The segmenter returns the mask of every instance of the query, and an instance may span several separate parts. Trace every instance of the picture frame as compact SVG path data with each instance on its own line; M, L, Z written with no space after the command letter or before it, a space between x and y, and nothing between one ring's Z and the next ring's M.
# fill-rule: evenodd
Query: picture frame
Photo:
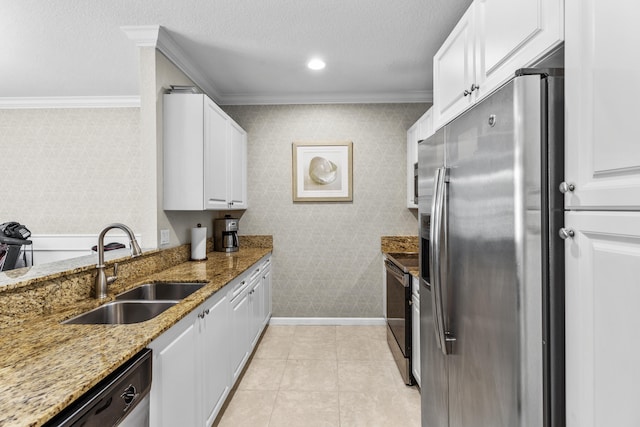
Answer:
M292 190L294 202L353 202L353 143L349 141L324 141L304 142L292 142Z

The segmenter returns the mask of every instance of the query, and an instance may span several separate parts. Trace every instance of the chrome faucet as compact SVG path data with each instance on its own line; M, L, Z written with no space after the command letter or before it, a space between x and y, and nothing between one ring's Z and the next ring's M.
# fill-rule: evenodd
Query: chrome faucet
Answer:
M116 262L114 265L114 276L107 276L105 272L104 257L104 237L109 230L116 228L120 229L126 232L130 240L131 258L141 255L142 252L132 230L126 225L119 223L114 223L105 227L101 232L98 239L98 256L97 273L95 281L95 297L98 299L104 299L107 295L107 285L113 283L117 278L117 274L118 266Z

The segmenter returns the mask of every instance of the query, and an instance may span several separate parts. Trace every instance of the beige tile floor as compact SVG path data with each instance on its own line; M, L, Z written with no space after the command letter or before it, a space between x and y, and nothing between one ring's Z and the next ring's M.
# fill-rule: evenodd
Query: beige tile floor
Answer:
M230 401L214 425L221 427L420 427L420 397L417 387L408 387L403 383L386 341L386 326L268 326Z

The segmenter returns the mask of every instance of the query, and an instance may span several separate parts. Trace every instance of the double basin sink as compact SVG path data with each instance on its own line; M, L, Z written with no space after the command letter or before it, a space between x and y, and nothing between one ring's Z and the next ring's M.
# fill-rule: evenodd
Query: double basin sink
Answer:
M62 322L64 324L128 324L142 322L153 318L206 285L206 283L190 283L172 282L168 283L158 282L144 284L117 295L115 301L104 304L94 309Z

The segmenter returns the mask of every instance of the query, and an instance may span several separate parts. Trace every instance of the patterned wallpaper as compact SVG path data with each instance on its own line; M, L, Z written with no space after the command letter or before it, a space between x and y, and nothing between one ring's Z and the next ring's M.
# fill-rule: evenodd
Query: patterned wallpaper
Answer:
M429 104L346 104L340 105L230 106L223 107L248 133L248 191L249 207L239 222L240 234L273 234L274 240L273 315L278 317L382 317L382 287L383 273L380 243L381 235L417 235L417 215L406 208L406 131L428 108ZM353 144L353 203L292 203L292 141L351 140Z
M139 108L97 108L93 109L40 109L0 110L0 186L2 193L0 200L0 222L15 221L23 223L35 234L98 233L101 226L117 220L129 225L138 233L145 220L138 203L141 191L138 184L143 173L140 167L142 153L139 144Z

